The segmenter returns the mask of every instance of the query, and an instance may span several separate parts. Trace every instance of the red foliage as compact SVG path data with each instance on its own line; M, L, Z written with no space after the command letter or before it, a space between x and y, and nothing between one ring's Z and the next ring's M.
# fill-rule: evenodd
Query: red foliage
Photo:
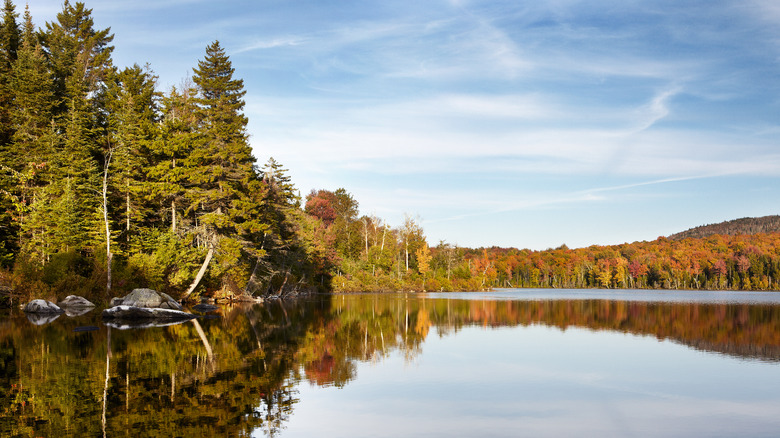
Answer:
M335 207L337 199L334 193L326 190L313 190L306 198L305 210L308 214L318 218L327 226L328 226L336 219L337 215Z

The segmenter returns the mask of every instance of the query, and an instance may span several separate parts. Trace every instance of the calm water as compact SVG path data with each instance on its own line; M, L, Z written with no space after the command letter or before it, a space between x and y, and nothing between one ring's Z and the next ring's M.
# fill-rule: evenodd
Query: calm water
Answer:
M273 436L288 437L507 436L777 436L780 425L780 294L766 293L505 290L487 293L433 294L345 295L248 307L226 307L210 317L175 326L127 330L104 327L97 312L35 324L18 312L0 314L0 436Z

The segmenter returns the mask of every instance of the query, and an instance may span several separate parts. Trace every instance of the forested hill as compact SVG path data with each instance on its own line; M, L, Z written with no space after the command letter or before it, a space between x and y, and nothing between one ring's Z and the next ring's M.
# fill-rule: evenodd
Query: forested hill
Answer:
M762 233L780 232L780 216L776 215L753 218L742 218L724 222L696 227L667 237L672 240L681 240L687 238L703 238L718 234L721 235L738 235L742 234L747 235Z

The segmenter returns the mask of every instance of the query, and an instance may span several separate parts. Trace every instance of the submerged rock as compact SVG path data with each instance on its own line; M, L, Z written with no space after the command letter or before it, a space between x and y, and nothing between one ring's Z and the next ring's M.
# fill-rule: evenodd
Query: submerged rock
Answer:
M218 310L220 308L217 306L205 303L201 303L192 307L193 310L204 313L211 312Z
M26 304L23 308L24 313L45 314L54 314L58 315L64 312L61 308L52 302L46 300L40 299L35 299Z
M182 310L182 306L175 300L167 294L150 289L145 288L141 289L135 289L123 298L113 298L110 303L111 307L120 306L126 306L142 308L156 308L178 310Z
M139 307L123 305L119 305L105 310L101 313L104 320L129 320L127 321L144 320L171 321L184 321L195 318L195 315L185 312L171 309Z

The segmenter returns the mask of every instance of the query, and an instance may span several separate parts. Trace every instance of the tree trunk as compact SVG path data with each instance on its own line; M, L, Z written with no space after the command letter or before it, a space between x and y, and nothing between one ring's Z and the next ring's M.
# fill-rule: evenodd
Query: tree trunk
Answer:
M171 204L172 224L172 231L175 235L177 226L176 217L176 209L175 200L171 200Z
M408 244L408 240L405 240L405 266L407 273L409 269L409 259Z
M366 260L368 260L368 219L364 217L364 234L365 250Z
M197 287L204 275L207 269L209 263L213 256L214 248L210 246L204 262L190 287L184 294L181 299L186 299Z
M106 156L104 167L102 186L102 200L103 216L105 227L106 246L107 268L107 283L106 298L108 296L112 286L112 274L111 269L112 261L110 224L107 211L108 205L107 193L108 187L108 174L110 163L112 157L112 153L110 150Z
M128 244L130 240L131 215L130 196L130 182L128 177L127 181L126 196L126 237Z

